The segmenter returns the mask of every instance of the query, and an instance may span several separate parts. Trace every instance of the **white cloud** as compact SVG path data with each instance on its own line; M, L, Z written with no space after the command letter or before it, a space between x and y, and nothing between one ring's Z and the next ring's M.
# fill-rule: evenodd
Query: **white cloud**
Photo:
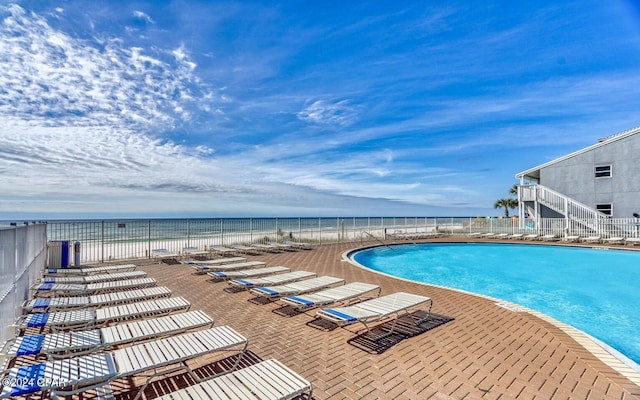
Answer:
M103 40L101 49L90 42L73 38L51 28L43 18L26 12L18 6L12 6L8 8L10 14L0 25L0 96L0 117L15 116L26 120L37 119L46 119L46 123L62 126L85 126L108 121L110 125L130 128L151 129L164 129L190 117L185 109L196 106L196 96L192 92L194 84L201 84L193 74L193 66L183 67L190 62L183 60L177 68L138 47L125 48L117 38Z
M297 116L300 120L317 124L326 125L338 125L345 126L351 124L356 118L356 108L349 105L349 100L343 100L332 103L321 100L316 100L301 111L297 113Z
M155 23L151 17L145 13L141 11L134 11L133 14L133 16L140 19L145 21L146 22L151 24L155 24Z
M386 204L384 197L421 204L447 204L451 201L441 193L458 193L455 188L424 184L396 150L359 151L340 157L333 152L349 145L375 140L425 123L417 120L347 131L362 116L350 93L331 100L312 97L298 113L292 112L307 95L289 95L284 103L273 104L270 97L258 97L269 111L253 113L239 97L237 88L229 87L229 95L218 95L218 91L202 82L197 73L198 67L186 46L172 44L167 48L125 45L126 38L108 37L79 39L82 35L69 35L53 27L42 17L12 5L0 26L0 177L13 193L0 195L2 199L9 199L6 210L35 209L57 211L151 212L226 210L276 210L282 214L294 215L304 208L308 215L331 209L340 214L358 209L354 198L381 199L379 204ZM229 118L230 123L272 115L277 111L312 125L313 138L297 132L263 139L255 149L238 142L231 151L210 126L216 124L216 119ZM179 144L167 138L167 132L176 128L190 127L200 110L207 110L206 131L215 146ZM153 23L146 13L135 12L134 17ZM234 133L249 129L239 124ZM189 129L175 129L187 136Z

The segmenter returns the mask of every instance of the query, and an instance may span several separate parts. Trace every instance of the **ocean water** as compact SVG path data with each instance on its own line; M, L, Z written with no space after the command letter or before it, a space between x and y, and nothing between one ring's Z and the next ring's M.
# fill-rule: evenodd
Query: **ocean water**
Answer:
M640 252L556 246L506 244L447 244L406 245L376 248L359 252L354 255L355 261L372 269L411 280L454 288L485 295L515 303L534 309L575 327L602 341L640 365L640 257Z
M435 226L436 218L414 217L324 217L320 218L230 218L202 219L90 220L48 221L48 237L52 240L68 240L70 235L76 240L89 240L97 238L107 241L113 240L120 241L159 239L178 239L192 237L214 237L225 234L254 232L258 233L275 233L283 237L292 236L300 232L314 232L331 230L336 232L345 234L366 229L376 229L388 227L414 227Z

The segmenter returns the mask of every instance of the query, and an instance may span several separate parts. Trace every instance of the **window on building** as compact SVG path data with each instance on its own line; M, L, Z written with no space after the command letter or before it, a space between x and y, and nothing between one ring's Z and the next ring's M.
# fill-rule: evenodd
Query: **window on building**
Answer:
M596 178L607 177L611 177L611 165L604 165L600 166L596 166L595 169L595 176Z
M597 204L596 207L597 211L610 216L612 215L612 204Z

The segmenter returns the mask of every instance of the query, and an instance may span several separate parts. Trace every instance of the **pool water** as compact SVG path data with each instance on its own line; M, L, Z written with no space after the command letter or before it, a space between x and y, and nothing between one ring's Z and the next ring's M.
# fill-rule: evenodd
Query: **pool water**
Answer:
M437 244L419 244L378 247L357 252L351 257L358 263L374 270L415 281L460 289L512 302L534 309L575 327L604 342L636 363L640 365L640 252L558 246L506 244L441 243Z

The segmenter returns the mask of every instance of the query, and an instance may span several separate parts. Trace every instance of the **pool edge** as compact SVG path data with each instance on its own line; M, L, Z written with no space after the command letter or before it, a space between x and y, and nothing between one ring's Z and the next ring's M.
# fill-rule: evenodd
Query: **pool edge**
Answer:
M346 251L342 253L342 261L347 262L354 266L365 270L392 278L416 284L444 289L475 296L481 298L494 302L497 306L502 307L514 312L525 312L534 316L554 326L562 331L573 339L577 343L602 362L636 385L640 387L640 365L599 340L576 328L539 311L511 302L489 296L450 287L420 282L371 269L353 260L350 255L356 252L377 247L397 245L402 245L407 243L392 243L383 245L379 244L363 246ZM456 241L450 243L478 243L471 241ZM420 242L420 244L428 244L432 242Z

